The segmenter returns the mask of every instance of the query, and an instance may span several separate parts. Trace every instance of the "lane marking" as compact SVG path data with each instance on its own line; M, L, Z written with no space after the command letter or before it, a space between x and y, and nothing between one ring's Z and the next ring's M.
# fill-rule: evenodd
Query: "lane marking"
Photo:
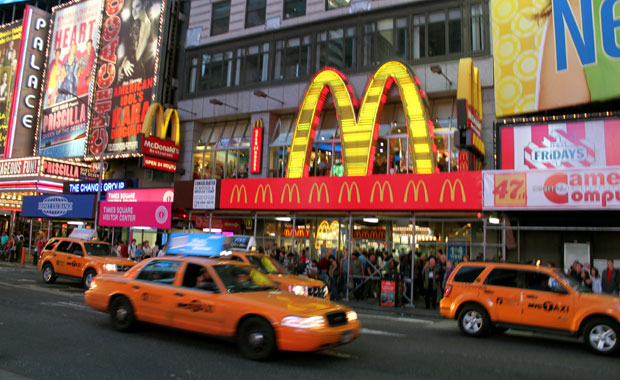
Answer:
M386 331L369 329L365 328L363 328L360 330L362 334L376 335L383 336L400 337L404 337L407 335L403 334L390 332Z
M41 302L40 304L44 306L66 307L72 309L97 313L96 311L85 305L75 303L71 302L66 302L61 301L57 302Z
M329 350L325 350L318 353L321 355L330 356L332 357L348 359L358 359L358 357L354 355L349 354L337 351Z
M361 319L365 318L381 320L388 321L392 321L408 323L431 325L435 323L434 321L422 319L403 317L397 317L385 316L369 314L359 314L358 312L358 317Z
M33 283L38 281L35 280L29 279L19 279L16 281L23 282L29 282Z

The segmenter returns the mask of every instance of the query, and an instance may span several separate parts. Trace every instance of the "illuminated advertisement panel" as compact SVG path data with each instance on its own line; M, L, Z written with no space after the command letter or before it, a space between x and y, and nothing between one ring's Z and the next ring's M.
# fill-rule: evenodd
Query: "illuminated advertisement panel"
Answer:
M151 104L155 102L158 67L158 47L161 41L161 34L165 1L157 0L152 1L142 0L106 0L103 25L102 46L97 71L95 107L108 121L94 118L88 154L99 155L104 148L106 153L117 154L141 151L138 136L142 131L143 122Z
M356 112L358 102L351 87L346 81L346 76L333 68L325 68L315 75L304 95L295 125L295 129L286 176L290 178L298 178L307 177L309 173L309 162L322 108L329 93L331 92L337 115L338 124L341 134L343 160L345 176L365 176L373 171L376 142L378 136L380 115L387 98L387 93L395 83L399 91L405 115L411 150L413 157L414 172L422 174L434 173L436 168L436 147L432 141L434 135L432 122L428 119L427 99L424 91L419 88L421 82L406 65L397 61L388 61L378 68L374 75L370 77L365 93L359 103L359 112Z
M22 29L22 22L20 21L5 25L0 27L0 157L4 157L4 153L7 136L8 126L10 119L16 72L18 62Z
M620 166L620 149L616 146L620 140L620 119L613 118L608 119L545 123L517 126L503 126L499 128L500 134L500 167L504 170L538 170Z
M23 157L32 156L33 152L35 131L38 121L39 104L40 100L46 49L51 19L51 14L34 7L27 5L24 14L22 34L21 41L16 42L19 53L16 75L15 85L11 102L11 109L4 152L0 150L0 154L4 153L5 158Z
M83 156L88 133L90 96L95 77L94 70L96 62L103 0L87 0L54 9L52 29L48 49L44 91L41 101L41 115L38 146L38 155L56 157L74 157Z
M613 99L620 97L620 48L618 44L618 15L620 11L620 1L587 0L492 0L492 32L495 86L495 105L497 118Z

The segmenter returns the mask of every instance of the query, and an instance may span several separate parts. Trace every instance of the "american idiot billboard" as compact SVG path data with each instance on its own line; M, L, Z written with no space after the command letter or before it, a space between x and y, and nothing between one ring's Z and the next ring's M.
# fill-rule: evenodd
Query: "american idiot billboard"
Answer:
M20 43L22 31L22 20L5 25L0 26L0 157L4 157L4 153L10 117L18 59L18 52L20 48Z
M103 116L107 118L107 129L104 121L95 116L88 150L91 155L99 155L104 148L106 154L118 154L140 151L138 135L142 132L142 125L150 105L156 102L156 89L158 74L158 57L162 34L162 27L166 2L159 0L106 0L104 9L102 43L97 72L95 103L94 108Z
M95 78L94 72L97 56L103 0L87 0L54 8L52 26L49 42L45 75L45 86L41 102L41 119L39 123L38 142L38 155L54 157L76 157L84 155L90 117L89 107Z

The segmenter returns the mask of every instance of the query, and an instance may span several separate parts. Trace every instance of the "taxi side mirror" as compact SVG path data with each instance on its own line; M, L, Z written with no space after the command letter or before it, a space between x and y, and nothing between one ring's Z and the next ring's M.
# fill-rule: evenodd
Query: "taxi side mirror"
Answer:
M551 290L555 293L562 294L567 294L569 293L562 285L558 283L554 283Z

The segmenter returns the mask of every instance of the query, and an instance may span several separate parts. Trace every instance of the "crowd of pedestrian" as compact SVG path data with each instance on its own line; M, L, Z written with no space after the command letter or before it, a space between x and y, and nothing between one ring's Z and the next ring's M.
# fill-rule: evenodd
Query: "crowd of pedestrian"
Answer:
M601 273L596 267L592 266L588 263L584 265L577 260L575 260L567 272L567 275L574 280L574 282L590 290L594 293L601 294L606 294L618 296L620 291L620 270L614 266L613 260L607 259L606 267Z
M147 239L141 243L137 243L137 239L132 239L127 245L119 237L114 244L115 248L121 256L136 261L141 261L153 257L165 256L167 244L163 244L161 248L155 243L152 247Z

